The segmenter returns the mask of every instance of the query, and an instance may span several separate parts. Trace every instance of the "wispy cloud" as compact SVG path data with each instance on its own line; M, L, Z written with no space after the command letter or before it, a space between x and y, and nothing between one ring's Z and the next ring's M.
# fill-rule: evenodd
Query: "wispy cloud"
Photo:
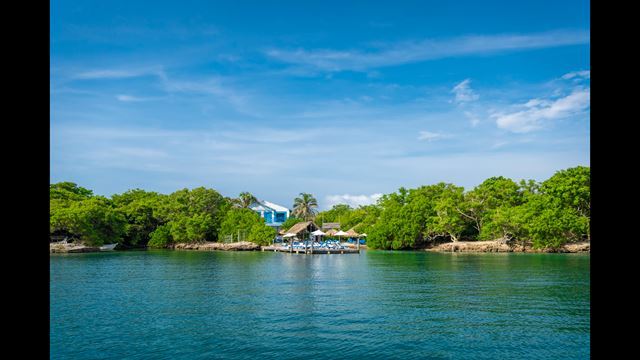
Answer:
M474 90L470 87L471 79L466 79L454 86L450 93L456 94L454 101L458 104L468 102L475 101L479 99L479 95L473 91Z
M223 81L222 79L217 77L199 80L177 80L166 77L163 80L164 90L169 93L177 93L208 94L216 97L231 105L237 112L247 115L254 116L261 116L253 108L250 102L247 93L242 93Z
M422 140L430 142L433 141L439 140L443 138L448 137L447 135L440 133L425 131L420 131L419 133L418 140Z
M568 73L562 76L562 79L569 80L569 79L578 78L590 79L590 70L585 70L581 71L576 71Z
M271 49L266 51L266 55L278 61L304 67L333 72L348 70L359 71L365 71L369 69L446 58L512 51L545 48L589 43L590 36L589 31L580 30L578 31L558 31L530 34L472 35L446 39L427 39L420 41L407 41L380 47L377 51L318 49L307 50L303 49Z
M353 195L349 194L337 195L330 195L326 196L326 200L327 208L330 208L338 204L345 204L355 208L361 206L373 204L377 202L377 201L383 194L379 193L375 193L370 195Z
M116 79L129 78L152 75L163 77L165 76L163 70L158 68L147 68L143 69L132 69L128 70L116 69L98 69L85 71L75 74L72 78L79 79L87 80L96 79Z
M116 94L116 99L123 102L141 102L153 100L155 99L151 98L146 98L123 94L118 94L117 96Z
M496 119L496 123L499 128L505 129L515 133L525 133L541 129L545 126L545 121L565 118L585 112L590 107L590 88L577 87L571 94L554 100L541 98L534 98L525 103L517 106L525 110L505 113L501 112L492 114L491 117Z
M467 118L468 118L470 122L472 127L476 127L480 122L480 118L475 114L469 111L465 111L464 113Z

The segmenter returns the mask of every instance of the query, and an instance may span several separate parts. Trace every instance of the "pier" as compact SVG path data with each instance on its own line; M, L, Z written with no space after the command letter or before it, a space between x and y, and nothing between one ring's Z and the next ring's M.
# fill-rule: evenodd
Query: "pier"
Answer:
M352 254L361 252L359 249L352 249L350 248L340 249L316 248L312 250L311 248L305 249L294 249L292 250L288 248L277 246L263 246L261 251L267 251L280 252L300 254Z

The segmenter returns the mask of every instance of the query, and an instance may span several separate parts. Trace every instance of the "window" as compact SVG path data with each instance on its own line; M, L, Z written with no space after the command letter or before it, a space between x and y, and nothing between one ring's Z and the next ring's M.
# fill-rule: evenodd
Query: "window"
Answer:
M275 222L284 222L286 219L286 212L277 212L275 218Z

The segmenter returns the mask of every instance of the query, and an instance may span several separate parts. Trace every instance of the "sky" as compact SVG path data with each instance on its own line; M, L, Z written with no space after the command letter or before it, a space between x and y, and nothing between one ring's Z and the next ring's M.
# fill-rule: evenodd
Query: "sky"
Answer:
M590 163L590 5L588 1L255 1L60 1L50 2L50 182L70 181L106 196L136 188L168 194L183 188L208 187L232 198L247 190L259 198L292 208L293 199L302 191L315 195L322 210L342 202L355 207L373 203L383 194L444 181L470 189L492 176L543 181L559 170Z

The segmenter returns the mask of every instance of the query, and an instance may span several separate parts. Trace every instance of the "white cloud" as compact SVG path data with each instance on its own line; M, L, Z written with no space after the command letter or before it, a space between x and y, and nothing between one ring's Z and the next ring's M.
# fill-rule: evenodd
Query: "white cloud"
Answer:
M419 134L418 140L435 141L446 137L447 136L441 133L438 133L426 131L420 131Z
M78 79L116 79L137 77L150 75L154 75L162 78L165 76L163 70L157 67L151 68L144 68L123 70L119 69L102 69L85 71L77 74L72 77Z
M338 204L346 204L356 209L359 206L374 204L383 194L379 193L375 193L370 195L353 195L349 194L339 195L330 195L326 196L326 200L327 208L330 208Z
M470 79L466 79L454 86L450 93L455 93L455 97L454 101L457 103L471 102L472 101L478 100L479 96L480 95L476 94L470 86L471 81Z
M342 71L346 70L363 71L373 68L398 65L423 61L453 57L530 49L554 47L589 43L589 31L553 31L542 33L521 35L511 34L478 36L480 35L465 36L441 40L428 39L420 41L409 41L397 43L380 47L378 51L319 49L308 50L302 49L271 49L266 51L266 55L279 61L304 67L327 71Z
M568 73L562 76L562 79L567 80L575 78L579 78L590 79L590 70L585 70L581 71L576 71Z
M75 77L79 79L99 79L120 78L126 78L139 76L141 73L133 71L117 70L92 70L94 71L89 71L78 74Z
M120 95L116 95L116 99L123 102L138 102L145 101L148 99L133 96L122 94L118 94Z
M533 99L521 105L527 109L509 113L495 113L490 116L496 119L497 127L517 133L524 133L542 129L545 121L565 118L585 112L590 106L590 88L576 88L572 93L566 96L555 100L541 99Z

